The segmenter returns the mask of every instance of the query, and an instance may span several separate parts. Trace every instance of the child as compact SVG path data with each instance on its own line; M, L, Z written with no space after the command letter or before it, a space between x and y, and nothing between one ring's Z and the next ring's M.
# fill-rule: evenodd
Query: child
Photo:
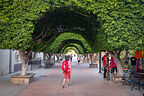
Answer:
M64 74L64 78L62 86L63 89L65 84L66 79L67 79L67 83L68 87L70 87L70 83L71 69L71 62L69 61L70 59L69 55L68 57L67 55L65 61L63 61L62 65L62 69ZM67 78L68 76L68 80Z

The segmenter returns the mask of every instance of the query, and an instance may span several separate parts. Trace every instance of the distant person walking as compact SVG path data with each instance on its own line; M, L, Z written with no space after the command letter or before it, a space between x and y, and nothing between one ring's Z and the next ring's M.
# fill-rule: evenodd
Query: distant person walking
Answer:
M135 72L136 63L137 59L135 57L131 57L130 59L131 61L132 71Z
M79 56L77 58L78 64L79 66L80 61L80 57Z
M62 88L64 88L66 80L67 80L67 85L69 87L70 87L70 83L71 71L71 62L68 60L70 60L70 56L66 56L65 62L64 60L62 64L62 69L64 74L63 85L62 83ZM69 79L67 79L67 78L68 78Z
M104 55L102 59L103 61L104 73L104 78L106 78L107 70L108 65L107 64L107 55Z
M71 54L70 56L70 62L72 62L72 60L73 56Z

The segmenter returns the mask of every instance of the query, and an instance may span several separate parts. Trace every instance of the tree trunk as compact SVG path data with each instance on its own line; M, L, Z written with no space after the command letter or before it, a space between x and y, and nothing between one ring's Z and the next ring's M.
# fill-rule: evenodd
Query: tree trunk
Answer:
M51 63L51 58L52 56L50 54L48 62Z
M59 62L59 56L57 56L57 62Z
M88 53L87 56L87 63L89 63Z
M45 62L46 58L46 57L44 53L43 54L43 59Z
M59 55L56 55L57 59L57 62L59 62Z
M123 71L122 63L119 59L114 56L113 58L114 58L117 65L118 70L118 74L119 76L123 76L124 72Z
M54 60L54 65L55 63L55 53L53 58Z
M125 57L122 59L120 59L120 55L121 51L117 51L109 52L111 51L108 52L114 59L116 63L118 71L118 75L121 76L123 76L124 72L123 73L122 61L125 60L125 59L128 55L128 51L126 49L125 53L126 51Z
M51 58L53 54L54 53L45 53L46 58L47 56L48 62L49 63L51 63Z
M62 60L65 59L65 54L63 52L62 56Z
M19 49L20 57L22 61L22 71L21 75L24 76L28 75L27 74L27 68L29 60L28 56L29 58L29 55L33 52L31 50L26 53L24 50Z
M87 54L83 54L84 57L83 62L86 63L86 60L85 62Z
M27 75L27 71L28 61L24 62L22 62L22 71L21 75L24 76L26 76Z
M99 73L101 73L101 51L99 54Z
M93 57L94 53L90 53L91 64L93 64Z
M86 59L85 55L83 61L85 64L85 57Z

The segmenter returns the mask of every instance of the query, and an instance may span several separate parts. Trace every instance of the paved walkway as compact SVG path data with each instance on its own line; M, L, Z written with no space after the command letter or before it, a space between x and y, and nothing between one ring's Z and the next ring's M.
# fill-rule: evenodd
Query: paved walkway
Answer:
M22 90L18 93L17 94L16 96L132 96L123 89L117 86L118 85L110 81L107 81L102 78L102 74L99 74L96 69L92 68L88 68L88 65L81 65L79 66L75 65L77 66L72 66L72 71L71 84L71 88L67 88L67 87L63 89L61 86L63 78L63 75L60 66L56 66L58 67L52 69L47 72L46 72L42 75L39 76L39 79L38 79Z
M15 74L20 73L20 71L18 72L12 73L4 76L0 76L0 96L16 96L16 94L20 92L22 90L28 86L30 85L20 85L12 84L10 81L10 77ZM31 71L28 71L36 74L35 76L34 83L37 79L38 80L39 77L45 73L47 73L52 69L47 69L39 68L39 69Z

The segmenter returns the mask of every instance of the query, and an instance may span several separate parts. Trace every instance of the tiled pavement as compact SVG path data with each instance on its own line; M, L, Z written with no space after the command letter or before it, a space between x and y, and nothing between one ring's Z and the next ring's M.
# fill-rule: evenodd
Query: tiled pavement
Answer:
M65 86L64 90L61 86L61 85L63 78L63 74L61 70L60 66L58 66L41 75L40 75L39 79L33 82L28 86L19 92L16 96L132 96L123 89L117 86L118 85L110 81L105 80L102 78L102 74L98 73L96 69L90 68L88 68L88 65L81 65L79 66L72 66L72 71L71 84L71 88L68 88Z
M16 94L28 86L30 85L16 85L11 83L10 80L10 76L11 76L15 74L20 73L20 71L18 72L12 73L4 76L0 76L0 96L16 96ZM36 70L30 71L28 72L32 73L31 72L36 74L35 76L34 83L37 79L38 81L38 78L42 75L46 73L50 73L48 72L52 69L45 69L41 68Z

